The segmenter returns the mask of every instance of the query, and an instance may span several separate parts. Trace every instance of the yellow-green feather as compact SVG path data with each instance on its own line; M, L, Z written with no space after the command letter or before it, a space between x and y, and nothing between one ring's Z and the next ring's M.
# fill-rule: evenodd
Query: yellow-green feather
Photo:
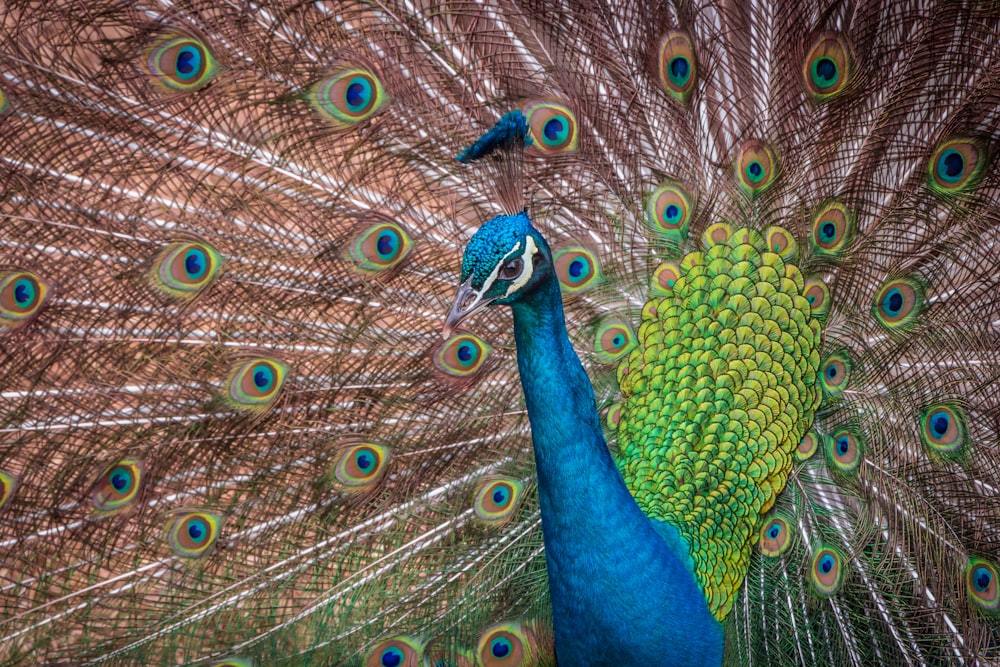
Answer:
M645 309L636 347L619 367L619 380L624 399L618 431L619 465L626 482L647 516L674 525L689 544L695 571L714 615L721 620L727 616L745 576L763 515L771 508L789 476L796 447L812 423L821 395L818 383L820 328L803 293L804 279L798 268L767 248L765 240L755 231L737 230L727 240L686 256L680 263L681 273L669 296L653 299Z

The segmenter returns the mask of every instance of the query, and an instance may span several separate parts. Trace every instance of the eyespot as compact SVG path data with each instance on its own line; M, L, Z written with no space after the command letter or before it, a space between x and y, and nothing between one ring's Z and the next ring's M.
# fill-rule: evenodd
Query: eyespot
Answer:
M136 499L142 486L144 470L142 462L134 459L126 459L108 466L102 473L95 484L92 496L92 501L97 511L104 513L114 513L130 507Z
M220 516L211 513L200 511L189 511L177 515L167 527L167 542L176 556L184 558L196 558L206 555L214 544L222 527L222 520Z
M663 182L651 193L646 206L646 219L648 227L656 234L665 240L677 243L687 238L690 223L693 209L691 195L677 183L670 181Z
M979 142L968 139L953 139L944 142L936 148L929 163L929 187L937 194L946 196L956 194L970 189L977 185L986 165L986 150Z
M876 296L873 312L876 318L883 327L890 330L906 330L917 323L917 319L923 310L925 303L924 285L913 277L903 277L891 280L884 285Z
M966 569L966 585L969 598L977 607L991 614L1000 613L1000 594L997 583L998 570L992 562L979 558L971 558Z
M413 241L400 225L390 222L384 222L372 226L362 232L351 242L348 252L358 270L366 274L377 274L399 265L413 247Z
M424 644L414 638L406 636L395 636L380 641L368 652L364 667L419 667L422 663Z
M694 90L697 80L697 66L692 42L687 32L680 30L674 30L667 33L661 38L658 53L658 69L661 83L668 94L676 100L682 103L686 103Z
M622 411L622 403L613 403L608 409L605 416L605 423L608 429L616 432L621 421Z
M831 305L831 299L829 289L823 280L817 277L810 277L805 280L804 284L803 295L809 303L811 308L811 315L821 321L823 320L828 313Z
M603 320L597 327L594 342L595 353L599 360L605 363L613 363L622 358L635 347L636 343L632 329L616 318L612 316Z
M953 456L961 452L968 441L968 437L964 414L957 406L946 404L937 404L924 409L920 414L921 437L925 445L934 453L946 456Z
M390 447L368 443L360 443L346 448L340 453L334 468L334 477L343 485L353 490L358 490L371 487L383 477L387 469L391 451Z
M168 245L157 256L153 263L150 275L151 282L156 289L171 297L181 299L190 299L202 291L219 273L223 263L222 257L209 245L197 242L182 241Z
M829 399L833 399L839 397L848 385L852 369L852 364L848 352L844 350L830 355L823 363L821 367L821 383L824 396Z
M822 204L813 219L812 234L813 250L817 255L832 258L838 258L842 256L849 243L854 231L854 213L837 200L832 200Z
M828 450L828 461L834 469L845 474L854 473L860 465L863 447L863 441L859 434L848 428L844 428L837 431L827 440Z
M775 226L771 226L766 229L764 234L767 244L768 250L775 253L786 262L793 261L797 258L798 252L797 242L789 231L781 227Z
M651 296L668 296L672 294L677 282L681 276L680 264L676 261L667 261L658 266L654 271L650 283L650 288Z
M201 41L186 36L171 36L159 41L147 52L147 68L156 81L170 90L185 92L196 90L210 81L218 71L218 66L212 54Z
M555 253L554 258L555 271L563 290L572 293L584 292L596 286L601 279L600 267L595 254L586 249L579 247L565 248Z
M809 49L803 67L803 74L806 90L814 100L821 101L831 98L842 92L849 83L852 73L852 62L850 46L839 33L827 32L820 35Z
M348 128L373 116L385 103L385 95L379 80L371 71L359 68L346 68L338 71L314 85L309 92L308 98L314 109L338 128Z
M484 522L494 525L501 525L511 519L520 502L523 487L523 483L513 478L504 477L485 478L477 487L474 500L474 509L476 516Z
M27 271L15 271L7 274L0 274L0 326L10 331L16 330L30 323L38 314L47 301L50 295L50 286L35 274Z
M527 119L533 150L547 156L573 152L577 150L578 128L575 116L567 106L554 101L535 101L524 105L523 114Z
M780 514L775 514L764 521L759 534L759 548L764 555L770 557L778 557L789 549L792 543L792 532L788 520Z
M521 623L502 623L485 629L478 642L476 651L481 667L505 667L526 666L534 663L537 651L535 635Z
M795 456L797 461L803 461L809 459L816 453L821 437L814 429L810 429L802 438L795 451Z
M737 173L737 180L741 188L747 196L753 199L766 190L775 182L778 172L778 165L776 157L770 147L760 141L750 141L745 143L741 149L736 163Z
M265 358L254 358L236 365L230 372L227 382L229 404L235 409L244 411L263 412L272 406L278 395L288 370L287 366L274 360Z
M473 375L482 368L483 363L491 352L493 348L479 338L471 334L459 334L447 340L437 351L434 356L434 365L439 371L455 377L468 377Z
M837 550L827 545L816 550L813 556L810 572L810 577L815 592L822 597L830 597L837 593L841 587L843 580L843 573L844 563L843 558Z
M734 231L733 227L729 223L723 222L717 222L707 227L702 235L702 245L707 249L716 245L726 244L733 235Z
M18 477L4 471L0 470L0 509L6 507L12 498L18 486L19 482Z

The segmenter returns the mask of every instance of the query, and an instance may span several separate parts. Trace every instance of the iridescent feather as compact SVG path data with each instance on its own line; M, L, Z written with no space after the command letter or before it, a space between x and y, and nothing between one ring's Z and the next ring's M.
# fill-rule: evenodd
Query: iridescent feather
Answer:
M460 275L463 247L485 221L526 209L552 250L570 337L593 386L611 454L644 513L677 529L699 590L724 629L726 665L992 664L999 661L1000 575L1000 266L1000 10L989 2L472 2L9 2L0 7L0 433L0 661L5 664L432 665L554 665L552 618L535 462L509 313L482 310L444 340L440 332ZM523 112L532 141L467 166L454 159L512 109ZM584 499L592 512L612 512L595 497Z

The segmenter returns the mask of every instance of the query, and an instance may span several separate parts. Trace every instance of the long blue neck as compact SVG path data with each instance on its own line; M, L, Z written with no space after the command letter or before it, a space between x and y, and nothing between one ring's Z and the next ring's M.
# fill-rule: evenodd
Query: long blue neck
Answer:
M704 596L694 579L681 537L669 526L654 527L635 502L613 462L601 432L592 386L568 339L558 282L550 276L534 291L513 305L515 336L521 382L525 396L533 436L558 662L571 665L720 665L723 640L721 626L708 611Z

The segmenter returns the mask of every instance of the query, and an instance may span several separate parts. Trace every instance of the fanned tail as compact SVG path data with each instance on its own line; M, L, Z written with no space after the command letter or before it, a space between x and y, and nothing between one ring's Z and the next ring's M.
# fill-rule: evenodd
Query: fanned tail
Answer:
M408 3L223 4L193 1L177 3L8 3L0 12L0 190L0 659L12 663L190 664L240 658L259 664L373 664L393 650L404 660L486 661L497 637L527 661L551 661L545 566L531 448L507 314L479 315L472 330L440 338L464 243L481 222L515 205L516 196L498 202L489 167L460 165L454 157L512 108L524 112L533 141L525 150L524 201L554 250L571 332L607 416L613 451L620 396L614 367L628 350L648 298L666 285L672 265L726 228L788 229L803 275L820 279L822 399L814 426L799 445L786 489L766 517L726 627L729 664L987 664L997 658L1000 396L1000 179L996 157L1000 111L1000 21L995 7L970 3L891 2L818 7L808 3Z

